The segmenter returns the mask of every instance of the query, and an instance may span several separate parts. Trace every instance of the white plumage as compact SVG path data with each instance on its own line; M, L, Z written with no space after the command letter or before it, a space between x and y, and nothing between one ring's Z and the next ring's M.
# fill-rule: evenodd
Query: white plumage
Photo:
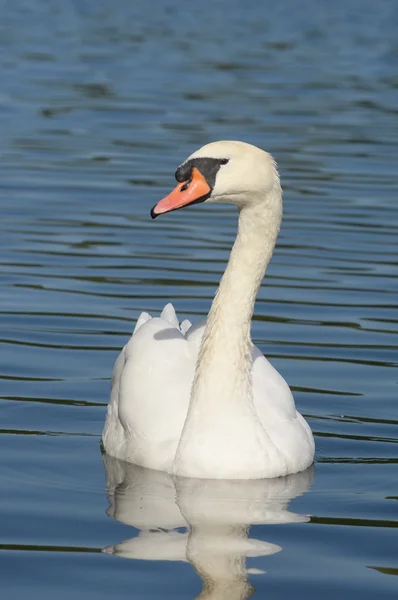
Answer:
M204 147L189 157L190 161L201 158L229 160L220 167L206 202L232 202L239 207L239 229L229 262L206 321L193 327L188 320L179 324L173 305L167 303L160 317L151 318L146 312L139 317L133 335L117 359L112 378L112 389L103 436L105 451L113 456L146 467L190 477L230 479L243 479L276 477L304 470L313 462L314 442L310 427L296 410L294 400L287 383L251 342L250 328L256 295L274 248L282 216L282 198L278 175L273 159L260 149L240 142L217 142Z

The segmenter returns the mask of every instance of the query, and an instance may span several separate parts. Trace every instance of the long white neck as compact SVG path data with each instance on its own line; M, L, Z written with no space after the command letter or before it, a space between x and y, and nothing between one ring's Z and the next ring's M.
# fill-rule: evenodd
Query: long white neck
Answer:
M191 394L191 409L196 402L205 402L207 397L209 403L221 405L225 402L229 404L252 399L251 371L252 365L252 345L250 332L255 300L267 266L272 256L280 226L282 211L281 189L277 185L265 200L247 205L240 210L238 232L227 267L211 307L196 366L195 376Z

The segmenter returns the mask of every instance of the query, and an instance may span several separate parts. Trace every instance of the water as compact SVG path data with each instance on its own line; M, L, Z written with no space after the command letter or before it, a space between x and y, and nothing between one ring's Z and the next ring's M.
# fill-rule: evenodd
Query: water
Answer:
M0 589L5 598L146 598L195 598L204 589L202 598L246 598L255 590L255 598L396 598L398 590L397 513L397 368L398 216L397 193L398 83L397 4L392 0L375 3L369 0L266 3L204 0L200 3L112 0L4 2L0 3L1 309L1 406ZM113 363L142 309L155 313L172 298L181 316L196 319L206 315L234 238L237 217L232 208L197 206L151 222L148 209L172 187L174 169L190 152L208 141L224 139L243 139L270 150L278 160L284 189L285 217L277 248L257 301L253 327L254 340L292 386L298 406L314 430L317 448L315 470L288 481L232 487L191 487L107 459L105 473L99 444Z

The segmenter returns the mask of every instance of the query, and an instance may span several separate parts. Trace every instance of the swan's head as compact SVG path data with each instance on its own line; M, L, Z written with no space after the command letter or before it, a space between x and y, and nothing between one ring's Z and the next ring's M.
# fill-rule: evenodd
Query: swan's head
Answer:
M247 205L266 201L270 197L280 197L280 184L275 162L269 154L257 147L246 143L235 141L219 141L204 146L192 154L177 168L175 176L179 183L171 193L152 208L151 213L152 219L162 214L182 208L189 205L204 202L223 202L232 203L241 208ZM275 195L271 192L279 192Z

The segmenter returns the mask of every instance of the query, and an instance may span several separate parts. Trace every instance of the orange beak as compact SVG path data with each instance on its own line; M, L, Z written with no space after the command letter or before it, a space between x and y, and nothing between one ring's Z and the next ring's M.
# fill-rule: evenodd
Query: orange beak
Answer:
M197 168L193 167L190 180L179 183L173 191L167 196L161 200L152 208L151 213L152 218L155 218L161 214L176 210L192 204L205 201L211 192L211 189L203 175L199 171Z

